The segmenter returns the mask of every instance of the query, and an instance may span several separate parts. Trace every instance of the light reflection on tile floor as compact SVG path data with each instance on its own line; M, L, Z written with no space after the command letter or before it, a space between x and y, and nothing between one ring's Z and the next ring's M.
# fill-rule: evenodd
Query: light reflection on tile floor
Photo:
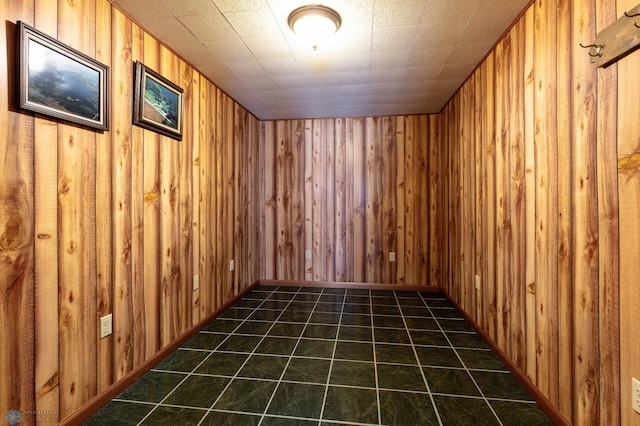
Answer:
M311 425L548 425L553 424L448 301L438 294L402 291L258 286L171 355L91 417L85 424L90 425Z

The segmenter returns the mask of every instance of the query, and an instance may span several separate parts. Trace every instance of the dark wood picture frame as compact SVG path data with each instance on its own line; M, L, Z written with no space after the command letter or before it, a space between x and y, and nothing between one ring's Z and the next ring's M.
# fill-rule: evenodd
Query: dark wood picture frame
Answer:
M148 68L138 60L135 65L135 86L133 112L133 124L159 133L177 140L182 140L183 114L183 89L178 86L156 72Z
M56 118L85 127L101 130L109 130L109 68L92 58L19 21L17 25L18 33L18 98L21 109Z

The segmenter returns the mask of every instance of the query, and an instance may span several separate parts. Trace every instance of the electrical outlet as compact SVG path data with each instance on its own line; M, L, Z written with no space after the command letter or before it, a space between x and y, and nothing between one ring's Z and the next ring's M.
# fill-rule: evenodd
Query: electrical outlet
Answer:
M312 259L312 251L310 250L305 250L305 259L310 260L308 259Z
M640 414L640 382L637 378L632 378L632 405L634 410L639 414Z
M193 278L193 289L194 291L199 289L199 275L195 275Z
M480 290L480 277L479 275L475 275L475 286L476 290Z
M229 265L229 269L232 273L233 272L235 268L235 264L234 260L231 260Z
M395 262L396 260L396 252L389 252L389 262Z
M106 337L112 334L112 315L111 313L107 315L100 318L100 337L101 339Z

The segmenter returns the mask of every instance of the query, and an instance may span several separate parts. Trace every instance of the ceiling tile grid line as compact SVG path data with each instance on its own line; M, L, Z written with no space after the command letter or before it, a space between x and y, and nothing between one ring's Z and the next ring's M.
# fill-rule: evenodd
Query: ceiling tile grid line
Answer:
M528 4L530 0L137 0L111 0L116 6L191 64L210 80L261 120L322 118L345 116L396 115L438 113ZM320 3L337 11L341 15L342 26L333 37L320 45L317 50L299 40L289 27L287 19L292 10L304 5Z

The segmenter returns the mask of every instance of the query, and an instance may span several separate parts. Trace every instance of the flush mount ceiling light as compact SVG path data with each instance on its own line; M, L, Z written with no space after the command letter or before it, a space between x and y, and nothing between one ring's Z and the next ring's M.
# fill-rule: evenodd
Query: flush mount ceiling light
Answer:
M307 5L296 9L291 12L288 18L288 24L292 31L310 44L315 51L318 48L319 44L326 40L338 31L341 25L341 17L336 11L328 7L321 5Z

